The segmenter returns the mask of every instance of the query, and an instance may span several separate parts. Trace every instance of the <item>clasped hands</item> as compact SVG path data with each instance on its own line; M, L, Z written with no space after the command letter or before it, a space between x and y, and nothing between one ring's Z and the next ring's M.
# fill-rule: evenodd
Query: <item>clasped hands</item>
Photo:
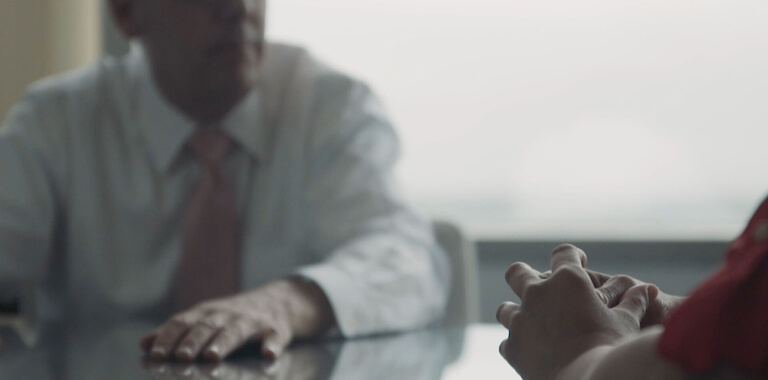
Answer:
M259 343L263 356L275 360L294 339L318 336L335 324L330 304L321 289L313 283L301 281L280 280L250 292L227 298L205 302L174 316L167 322L141 339L140 346L152 359L161 360L174 358L183 361L192 361L202 358L209 361L220 361L237 349L249 343Z
M497 320L509 330L509 336L500 346L500 353L518 372L523 378L531 380L544 380L557 379L562 370L587 351L603 346L613 346L625 338L634 336L644 327L662 323L669 313L682 299L661 293L655 285L643 283L627 276L610 276L586 270L587 256L581 249L571 245L561 245L552 252L551 271L540 273L524 263L516 263L510 266L506 273L506 281L521 300L520 304L506 302L500 306L497 312Z

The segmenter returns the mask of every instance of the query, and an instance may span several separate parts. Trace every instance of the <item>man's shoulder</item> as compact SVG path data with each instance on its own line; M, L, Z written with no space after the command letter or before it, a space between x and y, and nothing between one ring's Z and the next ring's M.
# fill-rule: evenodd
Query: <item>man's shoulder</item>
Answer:
M362 81L317 58L305 49L289 45L269 44L271 56L265 63L266 75L271 76L269 82L277 89L274 93L279 94L276 121L292 120L293 115L300 115L298 125L308 131L305 135L309 146L319 149L347 141L347 137L374 126L379 130L386 130L388 135L391 128L386 113L371 89ZM277 77L285 78L278 81Z
M280 72L280 76L283 80L282 87L291 86L304 93L326 98L330 95L341 96L348 94L356 89L367 89L367 85L362 81L354 76L344 72L319 58L303 47L279 43L269 43L266 65L269 74Z
M117 85L126 83L128 73L126 59L106 57L98 60L86 66L62 73L39 79L28 86L25 94L21 101L25 106L35 108L49 108L54 107L61 111L74 108L91 108L111 98Z

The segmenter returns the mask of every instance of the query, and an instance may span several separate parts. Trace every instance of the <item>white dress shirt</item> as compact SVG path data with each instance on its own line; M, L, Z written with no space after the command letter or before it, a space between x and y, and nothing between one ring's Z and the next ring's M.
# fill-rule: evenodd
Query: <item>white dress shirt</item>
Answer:
M40 288L39 306L48 313L80 319L112 319L148 315L167 316L170 292L180 254L181 218L187 199L200 180L200 167L183 145L197 126L168 103L156 89L142 48L137 44L125 58L102 60L84 69L34 83L0 130L0 281L34 281ZM235 143L224 163L228 179L235 187L240 226L243 289L251 289L287 274L298 274L316 282L329 297L342 334L351 336L420 327L438 319L443 312L450 285L448 261L436 244L428 224L406 205L393 184L393 167L400 151L396 134L380 105L367 86L316 61L303 49L269 43L257 87L219 124Z

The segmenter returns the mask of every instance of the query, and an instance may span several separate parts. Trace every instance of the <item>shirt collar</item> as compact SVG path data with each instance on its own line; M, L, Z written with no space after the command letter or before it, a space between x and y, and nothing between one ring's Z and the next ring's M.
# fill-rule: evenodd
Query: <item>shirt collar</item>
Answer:
M237 144L255 159L264 159L266 135L264 135L264 124L262 106L262 92L256 87L227 115L221 123L224 130Z
M136 73L136 78L139 82L138 118L149 153L160 172L166 172L181 151L183 146L197 128L196 122L178 110L167 101L159 91L154 81L142 46L135 42L131 48L129 59ZM255 158L259 158L264 153L264 139L262 135L263 122L261 112L261 95L259 89L254 89L221 121L222 129L245 151Z

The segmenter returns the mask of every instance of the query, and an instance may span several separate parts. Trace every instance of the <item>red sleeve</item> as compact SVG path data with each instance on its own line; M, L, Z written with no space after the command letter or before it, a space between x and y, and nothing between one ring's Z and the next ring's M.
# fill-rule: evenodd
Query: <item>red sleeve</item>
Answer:
M694 374L702 374L710 371L719 365L724 364L747 371L762 378L768 378L768 199L758 210L744 232L731 246L726 262L720 270L694 291L690 298L675 310L665 324L665 330L659 342L659 351L662 356Z

